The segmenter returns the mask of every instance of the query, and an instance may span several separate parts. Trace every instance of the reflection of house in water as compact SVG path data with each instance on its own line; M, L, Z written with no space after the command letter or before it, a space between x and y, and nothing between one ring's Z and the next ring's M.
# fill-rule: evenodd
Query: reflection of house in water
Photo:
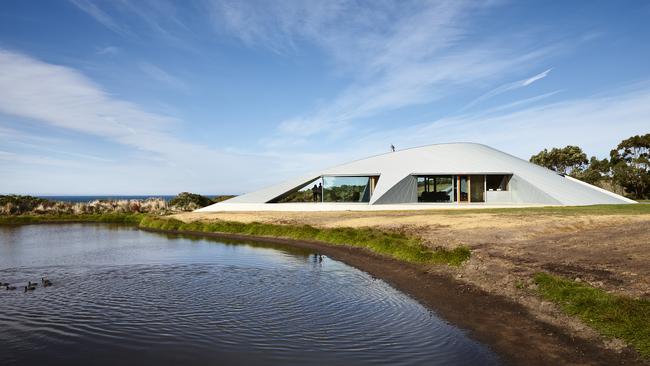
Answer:
M623 197L572 178L559 175L552 171L484 145L471 143L451 143L431 145L383 154L345 164L277 185L230 199L202 209L202 211L238 210L253 204L258 209L267 208L277 210L294 206L284 204L308 202L312 204L329 203L373 206L395 204L457 204L496 205L519 204L570 205L611 204L635 202ZM321 189L315 192L312 187L320 185Z

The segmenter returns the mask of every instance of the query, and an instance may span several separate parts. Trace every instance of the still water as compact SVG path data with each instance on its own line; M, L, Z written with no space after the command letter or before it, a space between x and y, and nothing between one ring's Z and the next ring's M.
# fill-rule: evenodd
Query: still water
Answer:
M329 258L318 261L310 251L250 242L229 242L150 233L127 227L85 224L0 227L0 281L19 286L47 275L55 285L25 293L22 287L14 291L0 289L0 364L42 365L104 364L391 364L443 365L498 364L497 357L484 346L467 338L460 330L444 322L417 302L383 282L361 271Z

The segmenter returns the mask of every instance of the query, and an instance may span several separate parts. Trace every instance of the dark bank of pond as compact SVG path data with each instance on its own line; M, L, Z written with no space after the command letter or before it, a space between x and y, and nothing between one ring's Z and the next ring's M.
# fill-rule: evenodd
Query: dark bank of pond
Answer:
M461 330L446 323L419 303L380 280L345 264L326 257L321 261L309 250L263 243L230 241L153 233L122 226L87 224L0 227L0 281L19 285L48 276L55 285L26 292L0 290L0 358L3 364L207 364L211 363L266 364L442 364L447 365L498 364L497 356L482 345L467 338Z

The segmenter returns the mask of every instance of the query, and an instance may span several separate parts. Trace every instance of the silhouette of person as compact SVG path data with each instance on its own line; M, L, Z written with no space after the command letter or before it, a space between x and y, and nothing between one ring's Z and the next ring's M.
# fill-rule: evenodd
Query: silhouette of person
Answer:
M317 193L319 197L318 201L321 201L322 203L323 197L323 188L322 183L319 183L318 187L318 191Z
M312 194L313 202L317 202L318 198L318 187L315 183L312 189Z
M395 147L392 143L390 146L391 150L391 152L395 152Z

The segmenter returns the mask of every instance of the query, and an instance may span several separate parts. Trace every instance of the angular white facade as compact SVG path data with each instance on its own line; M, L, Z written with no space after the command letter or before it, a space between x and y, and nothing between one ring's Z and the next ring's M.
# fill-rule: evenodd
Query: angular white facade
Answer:
M443 203L451 204L488 205L526 204L537 205L582 205L636 203L634 201L572 178L559 175L552 171L516 157L484 145L472 143L449 143L419 147L383 154L352 162L311 174L254 192L242 195L202 209L199 211L216 211L236 209L237 204L273 206L273 210L281 209L282 205L313 195L314 201L310 205L329 203L352 203L356 205L425 204L431 205ZM316 190L316 182L324 186Z

